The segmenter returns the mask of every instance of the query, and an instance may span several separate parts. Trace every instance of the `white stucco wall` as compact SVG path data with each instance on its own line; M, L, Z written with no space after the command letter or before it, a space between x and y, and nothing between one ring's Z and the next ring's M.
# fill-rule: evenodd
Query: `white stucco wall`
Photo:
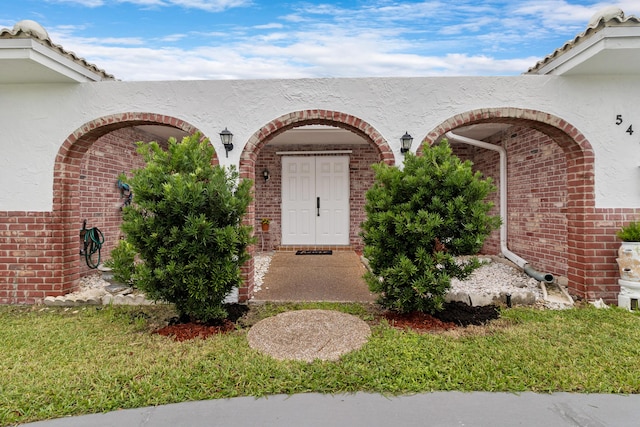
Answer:
M52 209L53 169L55 158L60 146L69 135L84 124L103 116L128 112L150 112L179 118L198 128L211 138L222 165L237 164L244 145L251 135L267 123L286 113L308 109L324 109L343 112L360 118L375 127L392 147L399 162L399 138L406 130L414 136L413 151L431 130L452 116L476 109L510 107L543 111L562 118L582 132L592 145L596 154L596 203L598 207L640 207L640 79L630 76L595 78L591 77L518 76L513 77L329 79L230 81L109 82L47 85L0 85L0 211L48 211ZM226 127L233 132L235 148L226 159L217 134ZM620 113L625 123L616 126L615 119ZM632 136L625 132L630 124L636 131Z

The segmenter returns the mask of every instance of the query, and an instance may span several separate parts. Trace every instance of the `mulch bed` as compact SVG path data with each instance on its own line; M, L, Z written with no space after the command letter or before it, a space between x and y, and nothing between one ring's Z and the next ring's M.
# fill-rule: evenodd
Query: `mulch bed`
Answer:
M444 310L433 315L417 312L408 313L404 314L390 311L383 313L383 317L387 320L392 327L403 330L410 329L422 333L433 331L444 331L471 325L483 325L490 321L499 318L499 309L495 306L490 306L472 307L460 302L452 302L445 304Z
M175 318L171 319L168 325L155 331L156 334L173 338L176 341L184 341L199 338L204 339L212 335L227 333L236 330L236 326L235 322L245 314L248 310L248 306L237 304L230 304L225 306L225 308L229 314L228 318L215 322L209 324L200 322L194 322L183 319Z
M412 330L418 332L427 332L441 330L446 330L455 329L457 325L451 322L444 322L428 314L417 312L404 314L389 311L384 313L383 316L393 328L404 330Z
M402 330L409 329L422 333L450 330L471 325L483 325L490 321L499 317L499 309L495 306L472 307L460 302L446 303L444 310L433 315L416 312L403 314L386 310L382 315L392 327ZM242 317L249 308L245 306L235 304L225 307L229 313L228 318L213 324L177 320L173 318L169 325L155 331L159 335L170 337L177 341L183 341L193 339L198 337L203 339L213 335L227 333L236 330L236 321Z
M192 322L169 325L154 332L160 335L170 337L177 341L181 341L190 340L198 337L203 339L212 335L229 332L235 329L235 324L229 320L225 320L221 325L209 325L201 323Z

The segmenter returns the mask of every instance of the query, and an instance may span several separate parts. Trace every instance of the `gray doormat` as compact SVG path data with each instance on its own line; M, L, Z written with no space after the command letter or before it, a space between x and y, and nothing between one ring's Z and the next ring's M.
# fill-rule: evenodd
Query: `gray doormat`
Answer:
M297 252L296 250L296 255L332 255L332 250L298 250Z

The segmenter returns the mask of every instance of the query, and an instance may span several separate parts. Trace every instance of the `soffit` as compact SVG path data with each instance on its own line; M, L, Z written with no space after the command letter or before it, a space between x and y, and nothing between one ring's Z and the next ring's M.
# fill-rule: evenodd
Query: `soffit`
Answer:
M0 84L29 83L71 83L110 80L114 80L114 76L109 74L71 52L64 50L61 46L53 44L45 33L32 31L16 25L13 29L0 29Z
M620 10L618 16L604 16L592 22L585 31L574 38L529 69L525 74L558 75L591 75L595 74L610 75L638 74L640 67L640 21L637 17L631 16L625 18Z

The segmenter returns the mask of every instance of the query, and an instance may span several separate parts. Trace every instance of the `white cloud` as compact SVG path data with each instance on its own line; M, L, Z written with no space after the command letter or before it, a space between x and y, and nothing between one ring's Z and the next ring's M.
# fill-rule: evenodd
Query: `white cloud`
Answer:
M103 6L105 4L105 0L49 0L49 2L54 3L66 3L80 5L78 6L90 7L90 8Z
M253 2L250 0L114 0L118 3L126 3L146 7L162 7L177 6L185 8L196 9L211 12L220 12L231 8L248 6ZM52 2L74 4L91 8L100 7L108 5L107 0L48 0Z
M98 39L77 36L83 27L60 27L50 33L54 40L119 78L126 80L162 80L385 76L480 75L505 75L522 73L567 40L584 30L591 15L607 4L575 5L564 0L516 1L511 2L462 0L453 3L442 1L426 1L418 2L375 0L355 9L347 9L328 4L295 3L292 9L283 9L280 17L265 16L266 22L247 25L238 22L222 31L209 32L200 30L147 37L129 36ZM200 9L249 5L247 0L116 0L139 5L179 6ZM636 0L626 0L619 7L638 16ZM538 46L550 40L557 44L542 52ZM57 0L93 4L101 0ZM536 48L537 56L528 52ZM182 48L178 44L189 41Z
M251 0L165 0L165 3L172 5L202 10L212 12L217 12L232 8L247 6L251 4ZM142 0L126 0L135 3Z
M170 34L159 38L163 42L177 42L184 39L188 37L188 35L186 34Z
M284 27L281 23L268 23L270 24L258 25L257 25L252 28L259 29L280 29Z

